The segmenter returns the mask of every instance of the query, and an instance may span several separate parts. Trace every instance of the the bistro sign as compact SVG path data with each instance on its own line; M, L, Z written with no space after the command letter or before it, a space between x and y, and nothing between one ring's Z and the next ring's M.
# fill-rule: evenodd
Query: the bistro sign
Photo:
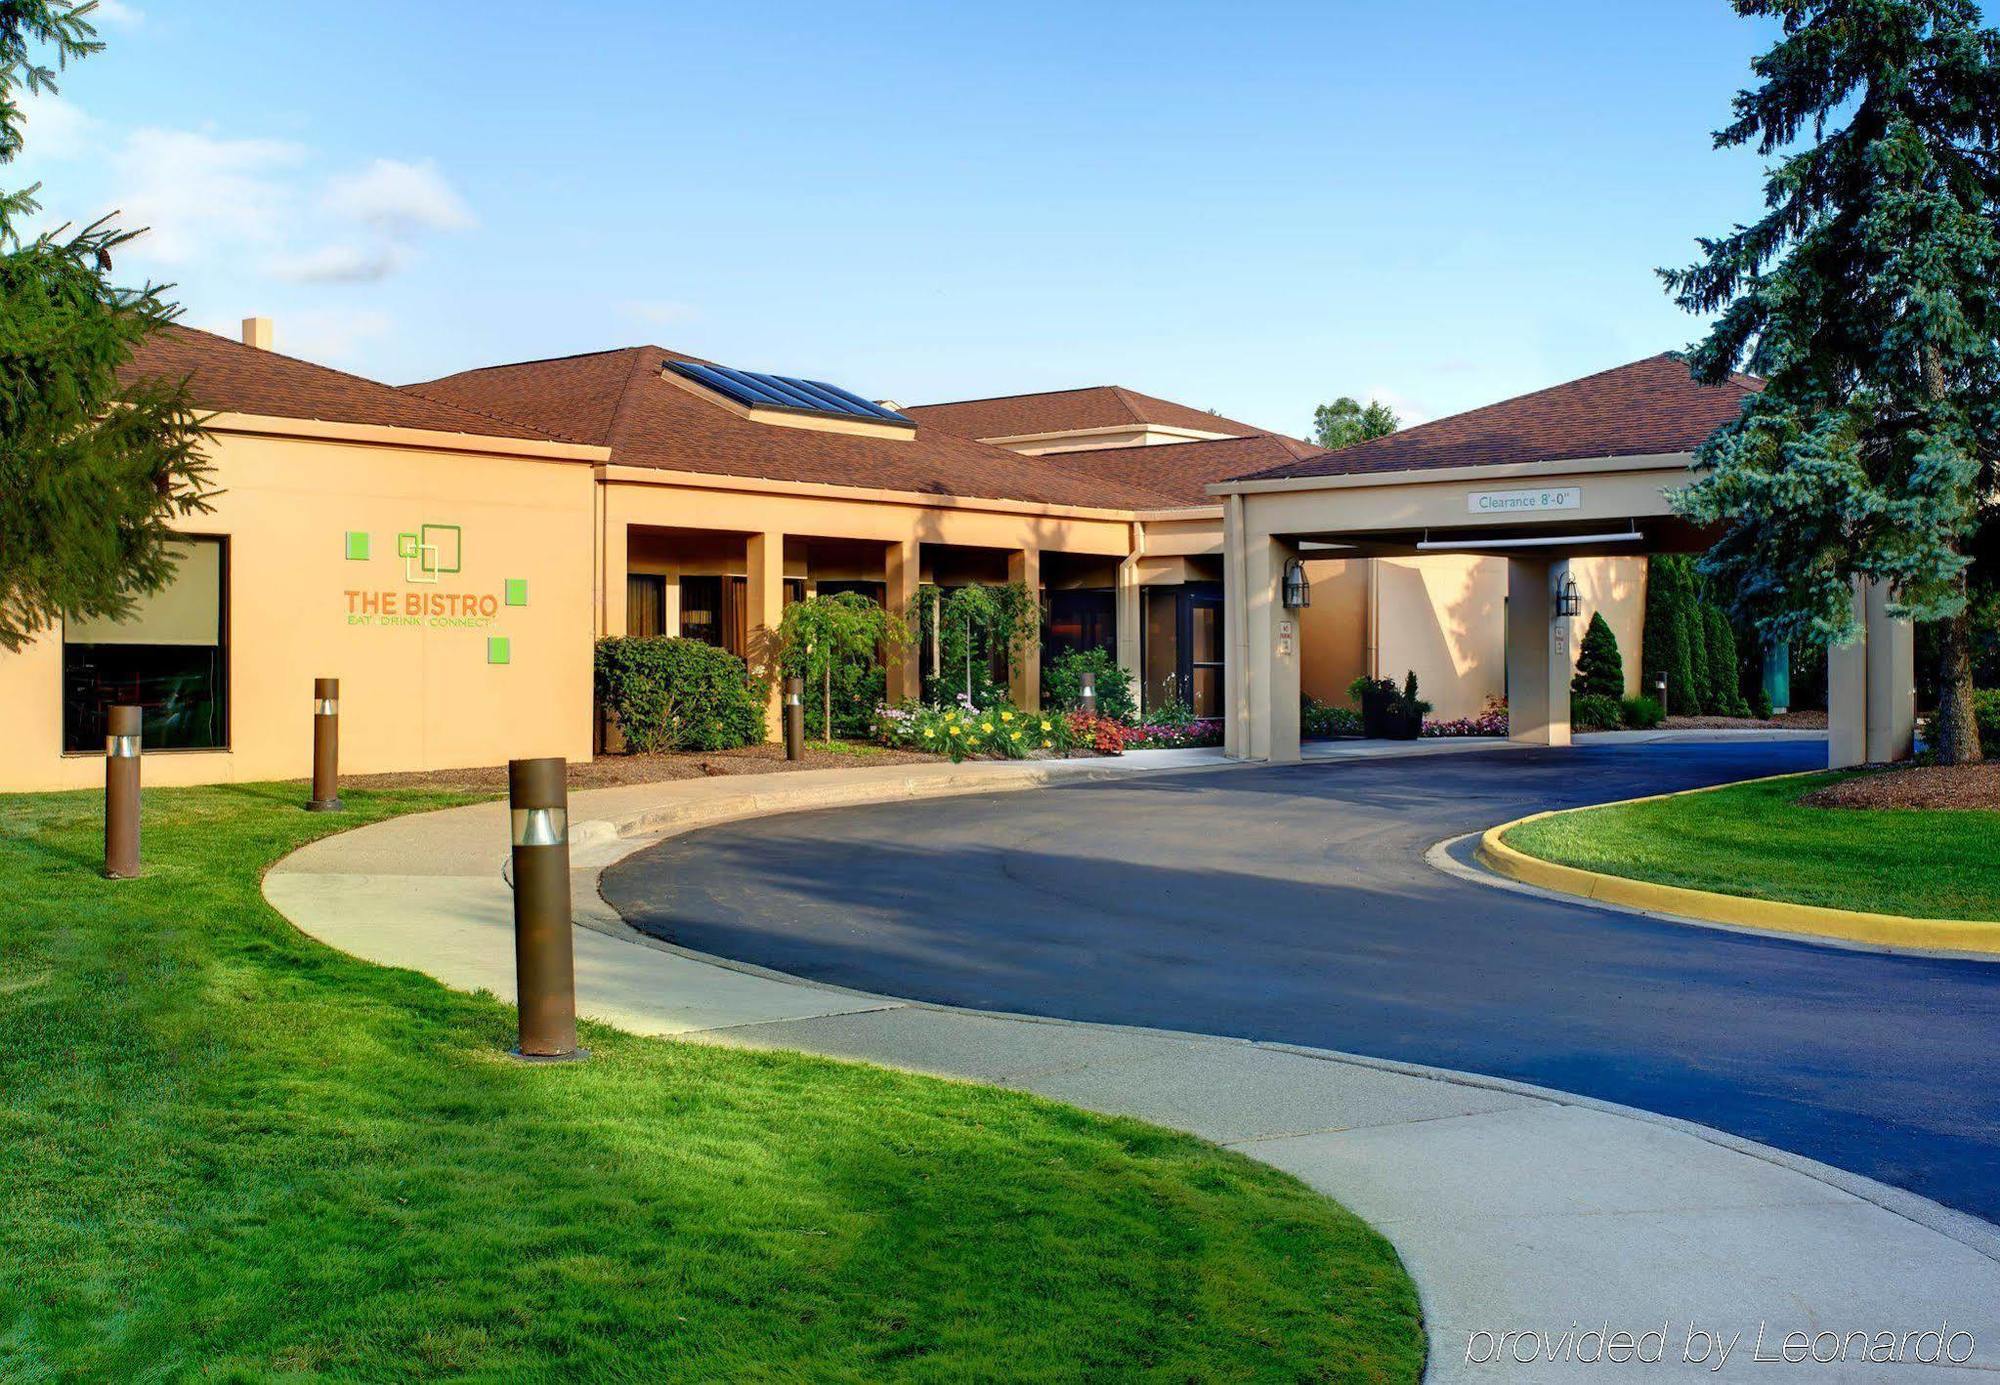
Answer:
M1509 514L1529 512L1574 510L1581 507L1581 487L1548 488L1473 492L1467 498L1468 512L1474 514Z
M436 590L442 576L462 572L463 542L460 526L426 523L414 532L398 533L396 555L403 565L406 588L350 588L345 591L347 623L352 626L455 628L483 628L491 625L499 614L503 599L495 594ZM348 535L349 557L365 556L367 549L366 536ZM355 538L361 537L358 553Z

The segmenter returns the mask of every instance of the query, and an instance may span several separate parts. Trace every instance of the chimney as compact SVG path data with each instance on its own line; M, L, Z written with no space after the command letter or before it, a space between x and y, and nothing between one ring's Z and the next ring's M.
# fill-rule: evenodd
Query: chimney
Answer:
M254 316L242 319L242 340L245 345L260 350L268 351L273 349L274 335L273 319L262 316Z

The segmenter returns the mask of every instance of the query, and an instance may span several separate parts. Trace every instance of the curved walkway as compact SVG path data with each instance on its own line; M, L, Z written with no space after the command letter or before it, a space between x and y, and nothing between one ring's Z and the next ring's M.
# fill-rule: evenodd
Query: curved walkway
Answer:
M1474 1334L1515 1332L1507 1354L1561 1353L1565 1328L1666 1331L1666 1373L1689 1377L1748 1374L1760 1323L1769 1356L1787 1331L1923 1331L1944 1317L1976 1334L1975 1366L2000 1349L2000 1241L1990 1227L1892 1189L1700 1128L1518 1084L1280 1044L971 1012L807 983L703 957L634 933L594 897L597 870L666 832L831 803L974 792L1131 773L1137 760L1118 767L932 766L641 786L575 795L579 1002L584 1013L639 1031L728 1043L801 1049L995 1082L1191 1130L1293 1172L1375 1222L1400 1248L1424 1296L1435 1379L1505 1373L1511 1380L1574 1376L1577 1362L1483 1362L1495 1344ZM512 995L504 806L494 803L384 823L315 843L272 870L266 896L305 931L369 960L419 968L453 985ZM1683 1359L1690 1330L1742 1333L1726 1366ZM1348 775L1364 767L1332 764L1297 770L1228 769L1226 780L1247 790L1280 774ZM1403 769L1421 777L1441 764L1426 754Z

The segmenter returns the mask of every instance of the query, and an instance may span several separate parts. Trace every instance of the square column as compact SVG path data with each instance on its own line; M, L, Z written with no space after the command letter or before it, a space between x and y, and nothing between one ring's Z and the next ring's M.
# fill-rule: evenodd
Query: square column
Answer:
M1913 757L1916 714L1914 663L1914 627L1910 619L1893 617L1888 610L1893 598L1888 582L1868 582L1865 594L1865 644L1867 673L1865 752L1869 763L1885 763L1905 760Z
M627 634L628 608L628 525L608 514L602 518L599 602L599 637L621 637ZM668 633L677 633L677 629L670 629Z
M1019 646L1019 664L1010 668L1009 695L1015 705L1026 712L1040 709L1040 617L1038 613L1033 617L1030 637ZM1038 548L1027 548L1009 553L1008 561L1008 581L1025 586L1038 611L1041 599L1040 553Z
M1119 565L1116 572L1115 611L1115 642L1116 662L1130 677L1133 689L1142 708L1146 703L1142 658L1143 607L1138 562L1143 543L1141 526L1134 522L1134 550Z
M1241 687L1247 703L1247 757L1281 764L1300 761L1300 631L1298 614L1282 605L1282 584L1285 567L1298 553L1292 544L1273 537L1249 537L1244 544L1242 612L1247 641Z
M1557 615L1557 594L1569 573L1568 559L1509 557L1506 626L1507 684L1510 740L1521 744L1567 746L1571 744L1569 702L1572 671L1572 617Z
M766 740L775 741L782 737L781 679L777 676L777 633L784 611L784 536L780 531L750 534L746 541L746 652L752 678L766 687Z
M894 645L887 651L886 694L891 702L916 699L921 695L921 662L915 641L916 623L912 616L919 591L921 544L916 537L887 544L885 556L885 600L891 613L910 622L914 639L908 644Z
M1868 710L1868 658L1865 597L1859 580L1854 589L1854 614L1861 631L1850 643L1828 647L1828 768L1840 768L1867 763L1869 757L1867 742Z

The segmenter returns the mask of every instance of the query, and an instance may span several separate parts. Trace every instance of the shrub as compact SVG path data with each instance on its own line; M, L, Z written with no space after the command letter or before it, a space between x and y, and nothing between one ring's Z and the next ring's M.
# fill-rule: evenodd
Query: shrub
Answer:
M1618 699L1595 694L1572 694L1569 718L1573 729L1585 731L1599 731L1617 729L1622 725L1622 710Z
M1974 715L1984 754L1990 757L2000 756L2000 689L1980 689L1974 691Z
M1128 723L1137 719L1137 709L1130 672L1119 665L1110 653L1100 648L1066 650L1052 661L1043 678L1043 693L1045 706L1068 711L1080 705L1082 674L1087 671L1095 675L1097 708L1100 713Z
M1414 739L1421 734L1424 715L1431 710L1431 704L1419 699L1417 674L1410 670L1400 690L1392 679L1357 678L1349 686L1350 695L1359 704L1363 734L1371 738Z
M762 741L766 735L765 692L753 683L743 660L700 641L677 637L610 637L598 640L595 652L595 690L599 705L614 719L629 751L643 753L667 750L720 750Z
M1658 700L1649 694L1623 699L1620 705L1620 715L1625 726L1635 729L1649 729L1659 726L1665 720L1665 712Z
M1572 694L1622 698L1624 689L1624 674L1622 658L1615 635L1601 612L1594 612L1580 646L1578 663L1571 687Z
M1167 721L1148 716L1137 728L1131 728L1125 746L1129 749L1170 749L1213 746L1223 744L1224 732L1220 718L1197 718L1176 704L1168 704L1185 715Z
M1741 672L1738 648L1733 628L1727 616L1719 606L1706 603L1702 611L1706 640L1710 687L1709 706L1712 713L1747 718L1751 709L1741 690Z
M1323 702L1308 694L1301 694L1301 736L1306 739L1329 739L1345 736L1359 736L1363 730L1360 714L1352 709Z
M1072 712L1065 715L1071 742L1075 746L1089 748L1103 755L1120 755L1139 740L1139 731L1103 714L1093 715L1081 712Z
M803 680L805 720L808 730L830 742L836 731L866 733L886 685L877 657L882 646L907 644L908 632L902 621L871 599L853 591L812 596L788 605L776 635L782 674Z
M1648 566L1648 591L1642 638L1642 679L1648 687L1653 687L1664 674L1673 711L1692 715L1700 711L1700 686L1694 673L1688 610L1693 601L1693 582L1690 562L1686 557L1668 555L1651 559Z

